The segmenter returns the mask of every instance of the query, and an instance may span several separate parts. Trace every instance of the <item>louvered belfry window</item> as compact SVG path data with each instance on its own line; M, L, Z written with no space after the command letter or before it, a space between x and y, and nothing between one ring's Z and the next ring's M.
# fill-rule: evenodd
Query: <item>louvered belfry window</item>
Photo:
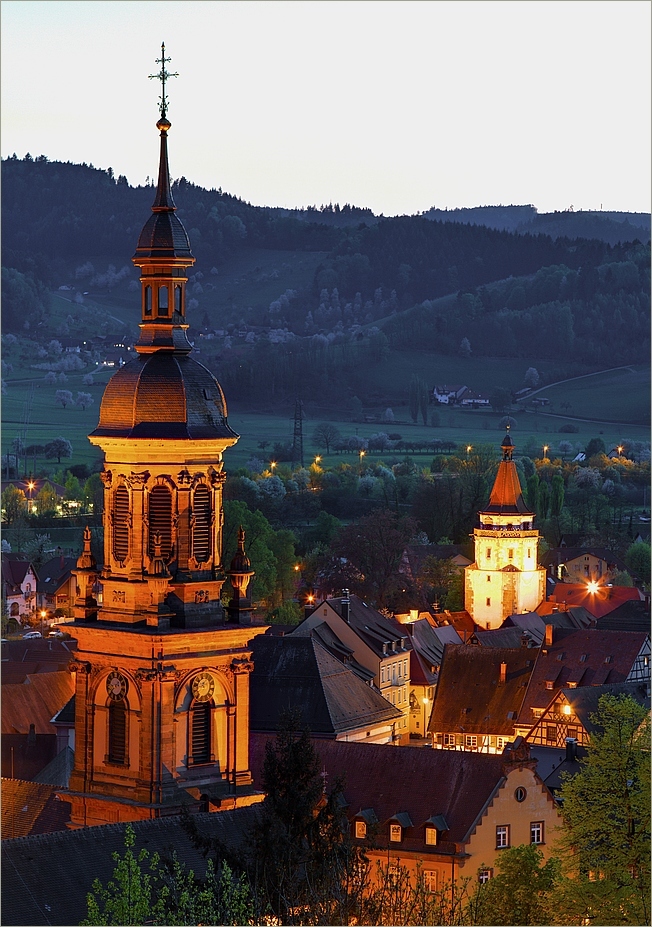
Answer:
M157 532L161 534L161 555L165 559L169 556L172 544L172 495L167 486L157 485L151 491L149 497L149 540L150 556L154 556L154 537Z
M191 726L191 761L192 765L209 763L211 751L210 735L211 705L210 701L201 703L195 703L192 709Z
M126 764L127 750L126 735L127 731L126 716L126 707L124 701L120 701L109 704L109 717L108 721L109 735L109 741L108 758L110 763L117 764Z
M115 558L119 561L123 561L127 558L129 551L129 527L128 523L129 511L129 494L127 489L124 485L120 485L117 489L114 496L113 513L113 551Z
M193 556L200 563L208 562L211 555L211 498L210 491L207 486L200 484L195 491L194 496L193 514L194 518L193 535Z

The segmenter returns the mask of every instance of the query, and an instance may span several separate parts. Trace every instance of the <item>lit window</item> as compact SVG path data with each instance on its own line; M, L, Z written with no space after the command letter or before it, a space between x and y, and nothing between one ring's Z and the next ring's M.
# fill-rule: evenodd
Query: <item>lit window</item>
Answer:
M498 750L502 750L504 748L506 740L504 737L498 736L496 740L496 745Z
M530 825L530 840L531 844L543 844L544 840L544 826L543 822L532 822Z
M425 829L425 841L426 845L435 846L437 845L437 828L428 826Z
M552 690L554 687L554 681L552 680L547 680L546 679L545 684L547 690Z
M390 841L395 842L400 842L402 838L402 829L401 825L395 824L390 824Z
M477 748L477 735L465 735L465 747L474 749Z
M367 833L367 824L363 821L355 821L355 834L356 838L361 839L365 838Z
M478 880L480 884L484 884L488 882L493 876L493 869L481 869L478 873Z
M385 682L385 666L381 667L381 682Z
M546 741L556 743L556 726L552 725L546 725Z
M424 870L423 873L425 890L430 893L435 893L437 890L437 878L438 874L437 871L431 870Z
M509 847L510 829L510 825L500 825L496 827L496 848L505 848Z
M452 747L456 747L456 735L454 734L444 733L443 740L444 746Z

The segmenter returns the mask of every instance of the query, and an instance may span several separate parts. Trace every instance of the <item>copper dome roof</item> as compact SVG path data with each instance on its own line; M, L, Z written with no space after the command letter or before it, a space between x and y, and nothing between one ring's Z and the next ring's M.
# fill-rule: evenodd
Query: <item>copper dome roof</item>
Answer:
M187 257L192 258L190 245L187 233L182 223L173 211L160 211L152 214L142 229L134 258L152 257L167 258L176 257L180 258Z
M151 354L140 355L116 372L107 385L101 404L99 425L91 435L98 437L120 437L158 439L192 439L237 438L236 433L228 426L226 402L221 387L213 375L202 365L183 354L161 351Z

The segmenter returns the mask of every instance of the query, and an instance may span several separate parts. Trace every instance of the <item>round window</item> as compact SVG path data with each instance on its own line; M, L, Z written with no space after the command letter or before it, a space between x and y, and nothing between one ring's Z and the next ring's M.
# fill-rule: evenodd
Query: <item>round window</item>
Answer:
M522 787L518 787L515 791L514 795L517 802L523 802L527 795L526 789Z

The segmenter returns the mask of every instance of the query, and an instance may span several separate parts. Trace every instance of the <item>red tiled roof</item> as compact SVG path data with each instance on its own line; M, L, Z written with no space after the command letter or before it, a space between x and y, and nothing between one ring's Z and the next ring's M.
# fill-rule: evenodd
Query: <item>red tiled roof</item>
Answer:
M344 777L344 791L349 817L355 816L360 810L372 808L381 825L401 812L407 812L412 822L402 846L407 849L413 840L415 848L424 848L423 824L434 815L444 815L449 828L444 840L460 843L465 841L493 791L503 781L503 756L385 745L318 740L313 742L325 769L329 786L339 775ZM252 734L250 738L250 764L256 786L261 789L265 744L271 735Z
M484 508L482 512L501 514L513 514L530 513L523 497L515 462L511 460L504 460L500 462L488 506Z
M3 778L1 783L2 795L2 828L1 832L3 840L67 830L71 809L70 803L57 797L58 786L49 785L15 779Z
M600 585L597 592L590 592L587 583L557 583L550 599L559 604L564 603L567 607L580 606L584 608L595 618L600 618L614 610L627 601L641 601L643 597L637 588L622 586Z
M575 679L582 668L581 681L582 686L601 685L625 681L647 636L646 632L601 630L594 628L582 630L560 629L555 628L552 646L543 645L536 662L518 719L519 725L533 725L536 720L532 713L532 708L545 709L557 691ZM546 681L553 682L553 689L547 688Z
M18 733L23 734L29 733L30 725L34 723L36 734L56 734L56 728L49 721L67 703L73 694L75 687L73 675L69 671L45 673L27 677L23 684L7 684L2 687L2 734Z

